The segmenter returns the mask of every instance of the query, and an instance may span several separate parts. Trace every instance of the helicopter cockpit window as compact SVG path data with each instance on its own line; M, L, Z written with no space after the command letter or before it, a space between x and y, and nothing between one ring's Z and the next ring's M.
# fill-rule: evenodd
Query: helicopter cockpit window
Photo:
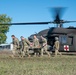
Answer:
M60 43L62 44L66 44L67 42L67 37L65 36L61 36L60 39Z

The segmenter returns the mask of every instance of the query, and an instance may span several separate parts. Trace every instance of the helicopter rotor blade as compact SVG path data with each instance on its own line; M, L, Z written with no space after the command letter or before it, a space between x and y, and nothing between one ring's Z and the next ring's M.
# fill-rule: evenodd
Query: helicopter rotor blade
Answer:
M76 22L76 21L63 21L63 23L70 23L73 22L71 23L75 22Z
M24 23L26 22L22 23L4 23L0 24L1 25L32 25L39 24L37 25L46 24L55 23L50 21L48 22L30 22Z

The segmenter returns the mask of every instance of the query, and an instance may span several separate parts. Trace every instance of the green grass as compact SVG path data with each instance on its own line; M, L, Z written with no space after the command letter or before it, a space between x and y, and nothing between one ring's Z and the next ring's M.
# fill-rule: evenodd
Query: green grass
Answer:
M60 57L61 56L55 57L50 57L50 58L43 56L45 57L32 57L30 58L26 57L22 59L20 58L10 58L9 56L5 55L0 55L0 75L76 75L76 56L69 56L63 55Z

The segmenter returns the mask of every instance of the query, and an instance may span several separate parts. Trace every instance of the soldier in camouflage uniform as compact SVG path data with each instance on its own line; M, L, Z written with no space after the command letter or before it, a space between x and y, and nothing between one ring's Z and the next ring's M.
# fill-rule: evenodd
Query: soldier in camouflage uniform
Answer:
M33 44L34 49L39 49L40 46L39 41L39 39L35 36L37 35L34 35ZM38 54L39 56L39 50L35 50L34 52L34 56L36 56Z
M41 54L42 57L44 52L45 51L48 55L50 58L50 54L47 50L47 40L42 36L41 35L42 43Z
M59 51L59 47L60 43L57 36L56 38L55 36L55 41L54 45L55 51L55 56L57 56L57 54L61 55L61 53Z
M22 47L22 57L23 57L27 54L30 58L29 49L30 43L27 39L22 36L21 35Z
M13 52L13 58L16 54L16 51L18 54L19 50L19 42L18 38L15 37L15 35L10 36L12 37L12 41L13 47L12 54Z

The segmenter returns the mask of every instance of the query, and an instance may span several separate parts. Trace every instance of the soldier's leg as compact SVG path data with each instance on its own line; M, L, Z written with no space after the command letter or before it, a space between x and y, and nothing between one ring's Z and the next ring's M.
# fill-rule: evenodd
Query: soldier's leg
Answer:
M12 50L13 55L12 55L14 58L15 54L15 50Z
M29 47L26 47L26 51L28 56L30 57L29 51Z
M45 51L50 58L50 54L47 50L47 47L46 46L44 47Z
M15 44L12 51L13 55L11 56L15 57L16 53L16 47Z
M26 56L25 55L25 51L22 52L22 57Z
M37 50L35 46L34 48L34 56L35 58L37 54Z
M62 55L59 51L58 49L58 54L61 55Z
M26 51L26 47L24 47L22 53L22 57L25 57Z
M39 53L42 53L38 51L40 50L37 48L38 49L34 49L34 56L39 56Z
M22 57L23 49L22 48L18 51L20 51L20 57Z
M17 50L18 57L21 57L22 54L20 53L22 53L20 49Z
M41 56L43 56L44 48L42 48L41 51Z
M41 55L41 51L42 50L38 49L37 54L37 56L40 56Z
M36 49L34 49L34 57L36 57Z
M57 56L58 52L57 48L56 50L55 48L55 56Z

